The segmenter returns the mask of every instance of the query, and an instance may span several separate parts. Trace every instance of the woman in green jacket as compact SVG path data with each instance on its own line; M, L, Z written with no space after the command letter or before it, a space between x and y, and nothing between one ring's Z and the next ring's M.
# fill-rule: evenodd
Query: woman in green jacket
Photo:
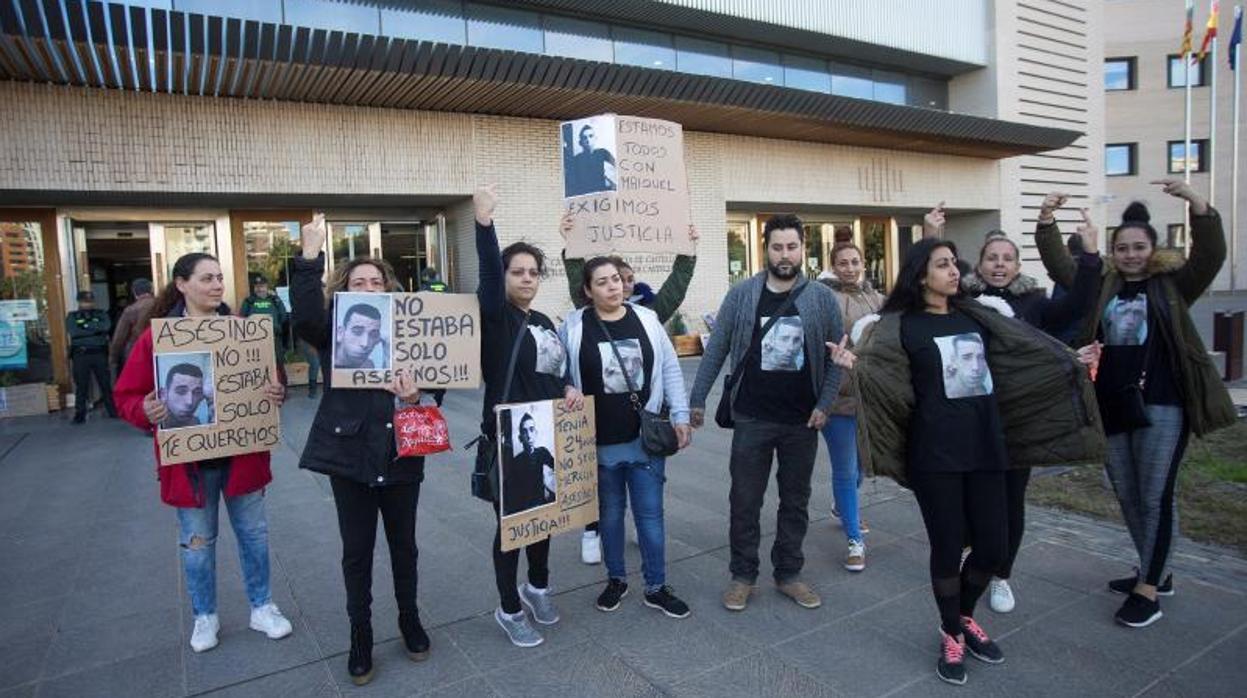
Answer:
M1095 340L1104 344L1095 388L1108 437L1107 469L1140 561L1134 575L1108 582L1110 590L1128 596L1116 615L1117 622L1130 627L1146 627L1162 616L1157 596L1173 594L1172 577L1165 573L1176 532L1175 480L1191 431L1200 436L1236 422L1235 409L1199 337L1190 314L1190 307L1214 280L1226 258L1225 236L1218 213L1185 182L1173 178L1158 181L1165 193L1185 200L1190 206L1192 247L1186 260L1178 251L1157 248L1158 236L1145 205L1135 202L1124 211L1122 222L1112 234L1108 267L1101 281L1097 305L1083 327L1080 345ZM1073 279L1073 266L1050 211L1041 214L1036 239L1043 260L1054 280L1062 284Z

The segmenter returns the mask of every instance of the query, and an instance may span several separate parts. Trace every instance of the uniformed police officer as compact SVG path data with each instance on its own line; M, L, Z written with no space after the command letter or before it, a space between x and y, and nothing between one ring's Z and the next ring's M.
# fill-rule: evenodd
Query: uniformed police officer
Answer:
M252 280L252 293L244 301L241 308L241 314L245 317L260 314L266 314L272 317L274 331L276 358L279 365L284 362L284 346L285 328L288 318L288 314L280 297L272 293L268 282L265 277L257 275Z
M90 405L90 383L92 375L98 383L107 414L112 418L117 416L112 397L111 379L108 368L108 350L112 325L111 320L107 312L95 308L95 299L92 291L84 290L77 294L78 309L69 313L66 320L75 389L75 415L73 421L76 425L83 423Z

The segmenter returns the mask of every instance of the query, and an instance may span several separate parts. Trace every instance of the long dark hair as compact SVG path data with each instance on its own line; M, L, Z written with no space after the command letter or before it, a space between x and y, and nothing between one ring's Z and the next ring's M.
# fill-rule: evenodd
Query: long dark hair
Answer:
M951 241L935 238L925 238L913 244L905 254L894 286L887 298L880 312L884 313L926 309L926 303L921 282L925 278L930 257L938 248L948 248L957 257L957 246ZM956 296L961 297L965 292L959 288Z
M203 260L218 262L217 258L211 254L199 252L192 252L184 255L177 260L172 269L170 282L161 291L152 305L141 326L146 326L151 319L167 317L173 308L184 301L183 295L176 285L178 279L186 281L192 277L197 266Z

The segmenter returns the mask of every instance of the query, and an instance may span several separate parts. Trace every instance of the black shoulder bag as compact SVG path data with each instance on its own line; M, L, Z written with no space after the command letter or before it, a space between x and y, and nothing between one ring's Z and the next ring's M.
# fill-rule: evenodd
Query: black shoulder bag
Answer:
M779 318L783 316L795 302L797 298L809 284L808 281L793 290L785 301L763 326L760 333L754 338L745 354L733 367L731 371L725 376L722 393L715 414L715 421L718 426L725 429L734 429L734 420L732 414L732 390L745 364L759 348L762 340Z
M476 455L474 469L471 478L471 492L473 496L487 502L493 503L498 501L498 479L497 446L494 435L482 433L473 441L465 445L465 449L476 446ZM499 404L503 404L508 401L517 361L518 353L524 336L528 331L528 314L524 313L519 331L514 340L504 380L503 392Z
M660 413L651 412L642 405L635 385L609 331L601 319L591 307L584 312L592 313L600 329L606 337L623 374L630 394L631 405L638 415L640 422L640 435L642 448L647 454L657 457L665 457L673 455L679 450L678 439L666 408ZM647 334L644 341L648 341Z

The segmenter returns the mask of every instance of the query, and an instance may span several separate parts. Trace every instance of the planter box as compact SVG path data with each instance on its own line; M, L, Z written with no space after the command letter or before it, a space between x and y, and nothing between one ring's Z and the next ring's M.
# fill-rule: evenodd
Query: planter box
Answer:
M307 385L308 381L309 364L305 362L295 362L284 365L288 386L296 386Z
M6 418L47 414L49 405L47 386L42 383L32 383L0 388L0 418Z
M677 335L672 338L677 355L681 357L690 356L696 356L702 354L702 348L700 335L696 334L686 334L684 335Z

